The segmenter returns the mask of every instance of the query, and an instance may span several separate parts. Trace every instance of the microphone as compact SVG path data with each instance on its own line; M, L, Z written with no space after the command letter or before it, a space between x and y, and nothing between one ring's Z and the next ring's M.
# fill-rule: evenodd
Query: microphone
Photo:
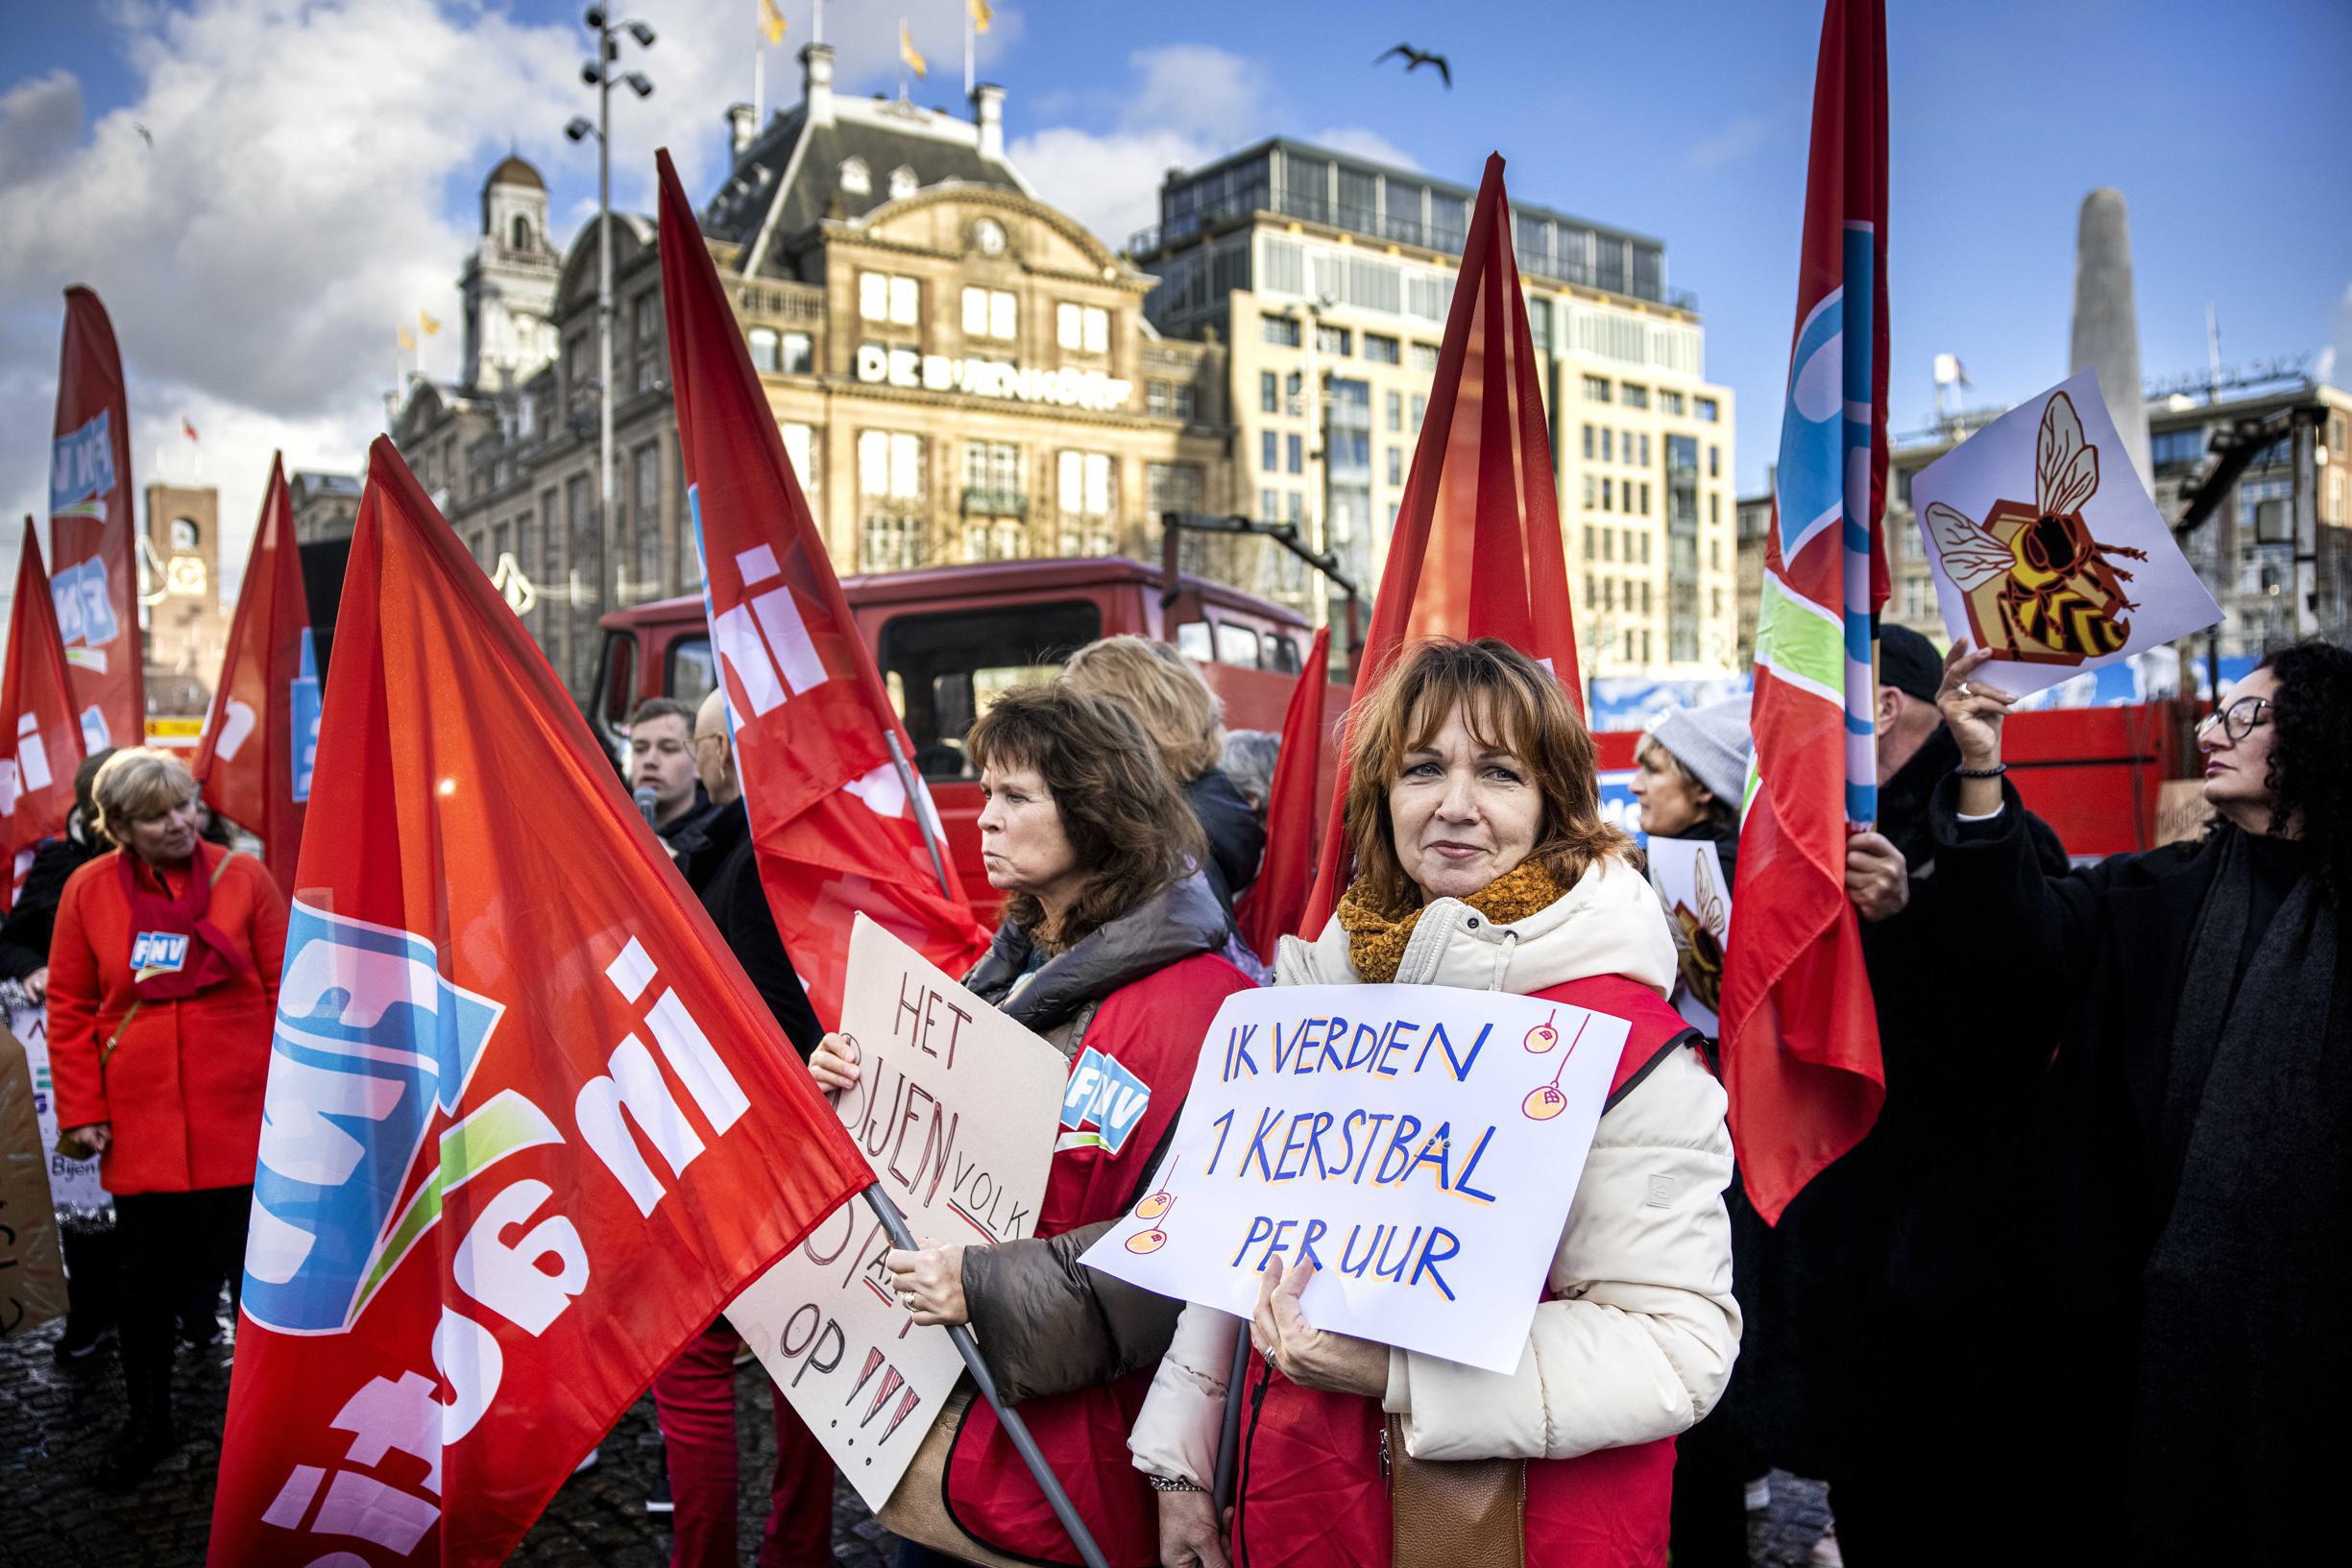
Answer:
M655 827L658 803L657 791L650 785L641 785L635 791L634 797L635 803L649 829Z

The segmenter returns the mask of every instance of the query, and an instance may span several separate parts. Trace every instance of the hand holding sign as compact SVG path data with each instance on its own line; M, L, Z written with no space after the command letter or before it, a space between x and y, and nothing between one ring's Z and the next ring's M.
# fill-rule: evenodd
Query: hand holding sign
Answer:
M1280 1258L1274 1258L1260 1276L1258 1303L1251 1323L1252 1344L1273 1367L1302 1387L1378 1398L1386 1394L1390 1359L1387 1347L1343 1334L1315 1329L1305 1316L1301 1296L1318 1270L1313 1261L1303 1259L1286 1272Z

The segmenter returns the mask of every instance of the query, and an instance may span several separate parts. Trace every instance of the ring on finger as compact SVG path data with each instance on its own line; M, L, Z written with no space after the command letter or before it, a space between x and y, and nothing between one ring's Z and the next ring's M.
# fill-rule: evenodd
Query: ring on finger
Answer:
M1964 681L1957 685L1957 693L1964 698L1972 697L1974 694L1968 682Z

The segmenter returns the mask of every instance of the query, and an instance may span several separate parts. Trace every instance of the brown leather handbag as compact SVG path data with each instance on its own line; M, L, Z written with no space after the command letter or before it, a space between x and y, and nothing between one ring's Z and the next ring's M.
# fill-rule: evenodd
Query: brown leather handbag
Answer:
M1524 1563L1525 1460L1508 1459L1446 1461L1415 1459L1406 1449L1403 1416L1389 1414L1381 1438L1383 1466L1387 1474L1392 1504L1392 1568L1515 1568Z

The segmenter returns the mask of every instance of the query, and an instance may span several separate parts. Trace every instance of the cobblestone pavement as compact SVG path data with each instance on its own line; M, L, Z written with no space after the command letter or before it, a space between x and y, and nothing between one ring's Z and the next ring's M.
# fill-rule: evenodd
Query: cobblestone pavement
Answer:
M0 1343L0 1496L8 1506L0 1529L0 1568L195 1568L204 1561L229 1378L230 1344L181 1350L175 1387L183 1448L139 1486L120 1498L98 1493L88 1482L122 1409L121 1382L111 1346L71 1370L58 1368L49 1351L62 1328L53 1325ZM666 1568L670 1544L667 1523L643 1508L660 1451L650 1398L639 1400L600 1448L598 1464L569 1481L510 1560L538 1568ZM1750 1518L1751 1556L1755 1568L1802 1568L1829 1517L1822 1485L1776 1472L1772 1509ZM739 1538L749 1564L764 1524L766 1476L774 1452L763 1376L754 1364L738 1372L738 1420L743 1490ZM837 1492L833 1530L837 1561L852 1568L885 1568L893 1543L844 1484Z

